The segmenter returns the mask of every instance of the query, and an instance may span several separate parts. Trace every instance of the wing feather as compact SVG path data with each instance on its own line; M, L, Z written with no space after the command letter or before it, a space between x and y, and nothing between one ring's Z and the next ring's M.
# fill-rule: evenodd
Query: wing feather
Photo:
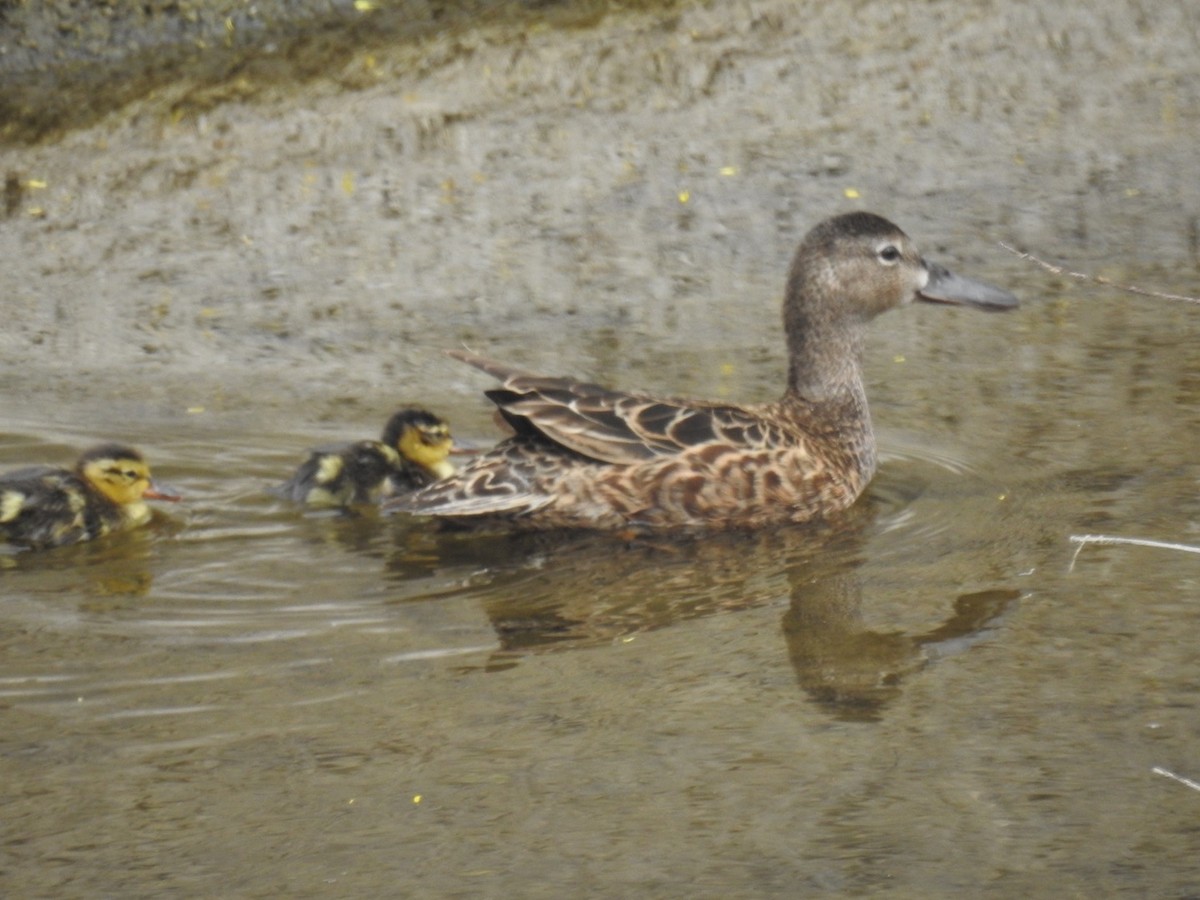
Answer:
M512 368L488 358L461 351L451 351L447 354L498 378L503 386L486 392L519 435L537 435L592 460L624 466L678 453L697 446L715 442L754 447L779 446L780 434L764 426L762 419L749 411L733 406L614 391L598 385L565 378L537 375Z
M539 473L561 464L562 451L545 449L546 445L517 437L502 443L488 453L478 458L453 477L435 482L412 494L387 501L386 508L448 516L518 515L536 510L550 503L553 498L538 488Z

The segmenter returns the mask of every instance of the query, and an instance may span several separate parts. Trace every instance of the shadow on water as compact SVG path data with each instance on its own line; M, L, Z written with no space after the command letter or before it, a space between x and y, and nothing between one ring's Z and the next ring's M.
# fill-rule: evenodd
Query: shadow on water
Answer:
M946 598L944 619L919 632L875 627L871 620L862 571L866 545L880 529L880 503L861 505L837 520L818 527L791 528L763 534L725 534L679 538L651 537L628 542L604 535L494 535L406 532L407 543L387 563L392 579L402 583L450 570L466 574L446 588L446 594L475 595L498 639L498 647L478 666L465 671L498 672L516 667L528 655L605 645L700 618L774 606L784 609L779 623L785 649L799 685L811 700L839 721L873 721L900 695L904 681L937 659L964 652L990 636L1022 592L1003 587ZM437 599L440 590L394 602Z

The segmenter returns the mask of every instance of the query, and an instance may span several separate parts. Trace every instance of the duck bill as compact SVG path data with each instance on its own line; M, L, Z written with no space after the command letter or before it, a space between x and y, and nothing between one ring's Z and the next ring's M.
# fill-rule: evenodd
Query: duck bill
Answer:
M144 499L158 500L172 502L177 502L182 499L181 495L177 493L169 487L152 482L143 495Z
M968 306L988 311L1003 311L1018 307L1018 299L1008 292L983 282L957 275L937 263L925 262L929 277L927 283L918 293L918 299L928 302Z

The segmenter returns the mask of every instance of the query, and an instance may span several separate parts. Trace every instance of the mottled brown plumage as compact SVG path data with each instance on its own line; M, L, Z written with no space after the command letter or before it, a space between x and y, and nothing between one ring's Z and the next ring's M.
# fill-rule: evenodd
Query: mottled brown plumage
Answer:
M486 393L516 433L449 479L384 505L389 508L480 524L519 528L730 528L808 521L849 507L874 474L877 454L860 370L865 325L879 313L917 300L1003 310L1016 306L1016 299L1002 290L958 276L923 260L898 227L870 213L851 213L819 223L801 242L790 269L783 309L789 363L787 388L778 403L744 406L613 391L598 385L523 372L471 353L453 351L449 354L496 377L502 384Z

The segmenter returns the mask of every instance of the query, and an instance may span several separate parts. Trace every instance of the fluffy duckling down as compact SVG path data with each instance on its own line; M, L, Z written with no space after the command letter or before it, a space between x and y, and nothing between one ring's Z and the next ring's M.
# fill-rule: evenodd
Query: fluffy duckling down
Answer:
M407 493L454 474L456 470L448 458L455 447L447 423L436 415L418 407L408 407L397 412L387 422L380 440L364 440L324 450L314 450L279 491L288 500L316 507L337 507L376 502L385 497Z
M0 541L30 549L45 549L94 539L113 532L146 524L152 517L146 499L174 501L181 498L156 486L144 457L136 449L118 444L104 444L85 451L72 470L49 467L24 468L0 476Z

